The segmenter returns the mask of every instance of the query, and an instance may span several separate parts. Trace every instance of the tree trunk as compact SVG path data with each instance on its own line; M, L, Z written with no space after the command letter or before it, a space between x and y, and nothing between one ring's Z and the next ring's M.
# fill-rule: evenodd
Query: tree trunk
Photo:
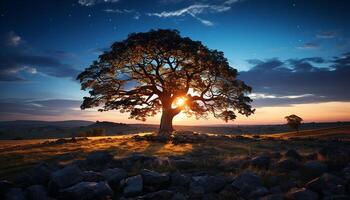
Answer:
M160 125L159 132L159 134L164 135L169 135L174 131L173 127L172 122L174 115L171 109L164 109L163 107L162 113Z

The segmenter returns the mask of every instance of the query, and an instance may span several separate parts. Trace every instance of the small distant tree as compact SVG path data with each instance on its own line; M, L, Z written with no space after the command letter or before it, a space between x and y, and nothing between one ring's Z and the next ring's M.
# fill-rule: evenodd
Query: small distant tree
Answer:
M251 87L237 78L237 70L230 66L222 51L209 49L199 41L194 41L187 37L181 37L177 30L152 30L148 32L130 34L127 39L113 44L110 50L100 55L98 61L94 61L91 66L83 71L77 78L81 82L82 90L89 90L90 96L84 98L81 108L101 107L99 111L117 110L130 113L130 117L143 121L161 111L161 119L159 133L168 134L173 131L172 119L182 111L197 118L204 117L210 112L214 117L227 121L236 119L236 113L248 116L255 112L249 104L253 101L246 95L251 92Z
M301 124L301 123L303 120L302 118L296 115L292 114L293 115L286 116L285 118L287 121L287 125L291 128L295 130L299 133L299 128Z

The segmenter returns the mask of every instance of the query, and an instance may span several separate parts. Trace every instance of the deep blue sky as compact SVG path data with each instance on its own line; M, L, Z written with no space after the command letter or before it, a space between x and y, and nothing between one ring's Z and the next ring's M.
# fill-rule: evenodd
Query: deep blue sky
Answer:
M252 85L256 107L277 106L289 106L293 104L299 104L323 102L349 102L350 94L346 90L349 85L350 43L350 28L348 20L350 16L350 2L338 0L310 0L306 1L292 0L216 0L212 1L200 0L196 1L174 0L74 0L70 1L38 0L29 1L15 0L2 0L0 4L0 101L2 120L12 119L45 118L45 116L70 116L85 117L77 109L84 94L80 89L79 83L74 80L77 74L90 64L94 59L114 41L125 39L129 33L161 28L178 29L182 35L201 41L210 48L223 51L233 67L240 71L240 78Z

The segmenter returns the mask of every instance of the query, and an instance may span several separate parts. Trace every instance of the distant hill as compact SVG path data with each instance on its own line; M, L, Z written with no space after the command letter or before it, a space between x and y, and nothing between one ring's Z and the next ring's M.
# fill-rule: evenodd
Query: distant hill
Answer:
M96 123L91 121L78 120L58 121L45 121L25 120L18 120L16 121L4 121L0 122L0 128L4 128L9 127L7 128L20 127L34 127L51 126L55 126L63 128L70 128L82 126L86 126Z
M31 121L21 120L19 121L14 121L0 122L0 139L29 139L52 138L59 138L76 136L117 135L145 132L156 132L158 128L158 125L146 124L127 124L102 121L102 122L97 121L97 122L77 120L49 122L50 121ZM175 130L182 130L193 131L203 133L226 134L268 134L292 131L287 125L280 124L282 125L226 125L204 126L175 126ZM332 122L330 123L305 123L301 125L301 130L319 129L322 128L346 126L350 126L350 122Z
M90 136L85 133L101 132L104 135L117 135L134 133L141 132L151 132L157 130L157 126L151 125L128 124L109 122L101 122L97 121L97 122L77 120L63 121L40 121L22 120L17 121L8 121L0 122L0 139L28 139L51 138L59 138L77 136Z
M151 125L137 125L133 124L117 123L104 121L100 122L99 121L97 122L84 127L80 127L73 130L74 134L77 136L84 136L84 132L85 133L87 133L95 130L99 130L99 133L100 131L102 135L117 135L134 133L143 132L149 132L156 131L156 128ZM85 136L89 136L87 135L85 135Z

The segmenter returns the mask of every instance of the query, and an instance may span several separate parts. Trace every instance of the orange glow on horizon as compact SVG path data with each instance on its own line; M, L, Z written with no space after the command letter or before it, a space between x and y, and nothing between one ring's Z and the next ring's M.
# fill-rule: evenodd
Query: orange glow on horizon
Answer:
M174 125L216 125L220 124L225 125L236 125L281 124L286 123L284 117L291 114L295 114L303 118L305 122L327 122L346 121L350 121L350 102L325 102L323 103L301 104L297 104L289 106L269 107L264 107L256 108L256 113L248 117L238 115L237 119L233 122L226 123L222 120L216 119L209 115L207 119L196 120L194 117L188 119L187 114L181 113L174 117ZM159 124L161 113L158 113L156 116L149 118L144 122L128 118L130 114L126 113L121 113L117 111L102 112L98 112L95 110L75 110L75 114L60 116L39 116L35 117L27 115L19 116L23 119L38 120L56 121L73 120L108 121L133 124L134 123Z

